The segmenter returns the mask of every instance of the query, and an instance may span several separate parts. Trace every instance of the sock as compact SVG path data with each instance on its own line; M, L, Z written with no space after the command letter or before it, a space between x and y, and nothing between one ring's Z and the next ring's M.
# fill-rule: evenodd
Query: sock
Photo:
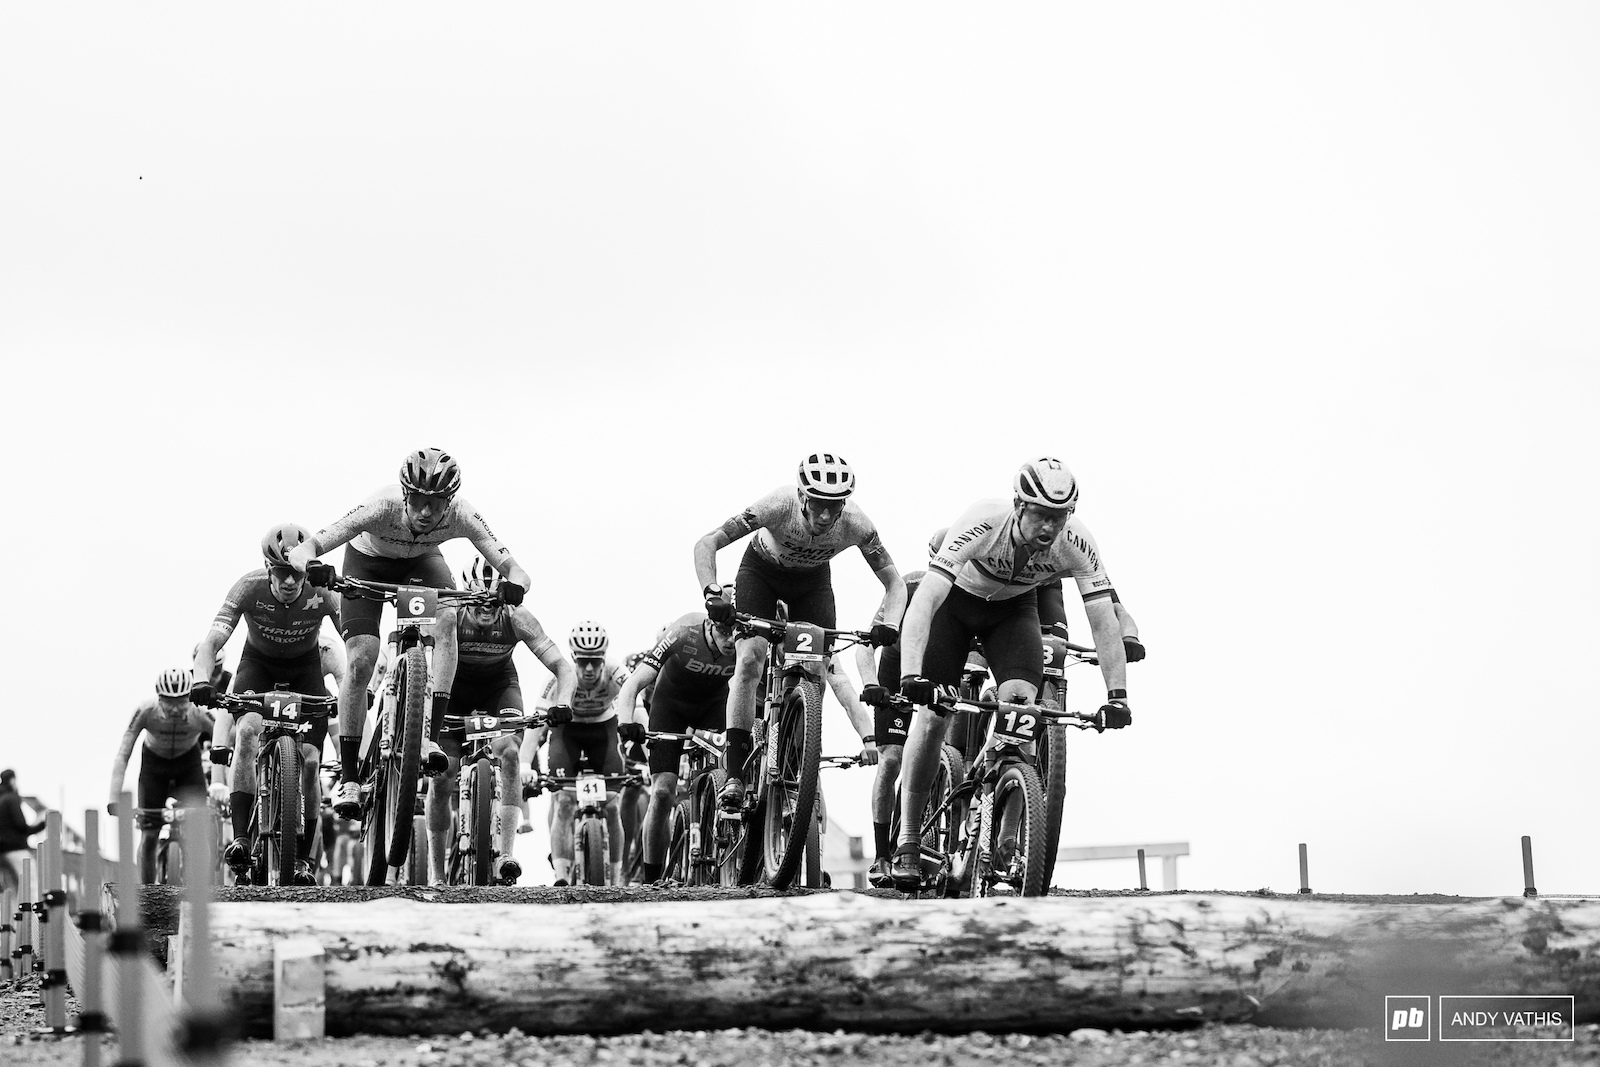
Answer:
M920 839L922 831L921 820L926 807L927 795L925 791L917 792L907 789L903 791L902 816L902 823L900 835L900 846L916 846L920 851ZM915 818L907 818L907 813L911 813Z
M340 735L339 746L341 765L341 782L358 782L361 740L359 735L352 737Z
M893 849L893 843L890 836L891 829L889 823L874 822L873 827L876 852L876 857L882 859L888 859Z
M751 731L731 728L726 731L726 765L728 776L743 779L745 765L750 756L753 744Z
M657 863L643 862L641 865L641 880L645 883L651 883L660 879L663 869L663 864Z
M432 698L428 737L436 741L448 708L450 697L449 693L433 693Z
M249 792L233 791L230 795L230 809L234 838L242 839L246 837L255 802L255 795Z

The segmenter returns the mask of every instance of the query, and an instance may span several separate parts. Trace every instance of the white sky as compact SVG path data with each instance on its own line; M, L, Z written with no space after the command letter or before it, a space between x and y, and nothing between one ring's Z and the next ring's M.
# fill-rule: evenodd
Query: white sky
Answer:
M461 459L468 496L537 579L528 604L554 634L592 616L631 651L697 600L691 544L825 446L857 466L859 497L904 571L923 565L925 539L1037 452L1060 454L1080 476L1082 512L1151 651L1130 673L1134 728L1077 740L1065 845L1190 840L1185 888L1294 889L1301 840L1319 891L1518 892L1518 835L1532 834L1544 891L1600 891L1593 802L1597 344L1600 271L1600 10L1591 4L694 5L171 5L6 5L0 12L0 342L7 370L9 671L0 753L25 788L77 811L104 803L109 764L127 717L163 665L182 662L271 523L323 525L387 482L407 449L437 443ZM865 626L881 591L856 553L834 565L843 625ZM866 772L829 773L834 817L865 833ZM1128 885L1129 864L1067 872L1070 885ZM850 732L833 706L826 749L844 752ZM1074 701L1101 696L1085 667ZM524 651L525 689L544 676Z

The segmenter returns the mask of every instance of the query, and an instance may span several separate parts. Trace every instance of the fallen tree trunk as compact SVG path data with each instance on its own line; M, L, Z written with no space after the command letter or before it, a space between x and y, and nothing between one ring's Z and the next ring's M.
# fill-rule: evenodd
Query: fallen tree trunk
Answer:
M517 1027L530 1034L745 1027L886 1030L1064 1030L1080 1026L1147 1027L1206 1020L1328 1026L1380 1026L1385 995L1426 993L1575 994L1582 1022L1600 1009L1600 906L1510 900L1444 905L1356 904L1213 895L965 901L894 901L843 893L755 900L587 905L441 905L394 899L359 904L217 903L210 920L223 999L248 1033L267 1033L272 1015L272 943L288 936L314 936L326 949L328 1032L408 1034Z

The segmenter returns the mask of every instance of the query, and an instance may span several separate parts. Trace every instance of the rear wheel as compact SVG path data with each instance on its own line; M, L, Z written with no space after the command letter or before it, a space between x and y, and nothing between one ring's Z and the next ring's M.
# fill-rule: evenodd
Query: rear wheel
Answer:
M775 772L766 782L764 819L760 822L765 869L771 886L787 889L800 871L811 830L816 802L821 746L821 692L816 680L806 676L797 680L786 692L769 743L776 748Z
M582 872L581 884L592 886L602 886L606 884L606 844L603 823L596 818L588 817L581 822L576 836L575 855L581 858Z
M727 773L720 768L713 768L696 777L692 794L688 801L690 822L687 828L689 861L686 882L692 885L712 885L731 884L738 879L727 875L734 873L724 861L728 856L731 843L737 833L737 823L721 820L718 797L727 780Z
M294 885L302 806L300 795L300 757L297 739L291 735L281 735L275 741L276 809L268 826L268 858L269 875L275 885Z
M429 838L425 813L417 813L412 815L411 826L411 843L404 866L406 883L410 885L426 885L429 881Z
M367 885L379 886L388 884L390 870L384 845L388 835L388 814L387 805L388 791L386 787L387 771L386 766L380 765L374 777L370 794L371 804L364 827L362 849L366 863L365 881Z
M493 823L494 767L487 758L481 758L472 766L471 797L472 823L471 832L473 885L493 885L495 875L493 868L494 844Z
M1045 851L1047 859L1044 888L1047 893L1053 877L1056 856L1058 851L1066 787L1067 753L1067 727L1058 721L1046 719L1037 743L1036 763L1044 792L1046 823ZM1045 681L1040 700L1060 705L1060 690L1054 681Z
M427 667L424 649L418 645L407 650L399 667L394 710L400 719L394 732L395 750L389 754L390 771L388 785L389 834L385 846L388 862L392 867L405 867L411 839L422 739L426 729Z
M1014 763L1005 767L995 784L993 801L980 828L977 841L987 843L988 857L975 859L969 896L989 896L997 890L1023 896L1043 896L1046 872L1044 801L1043 790L1036 769L1024 763Z
M686 797L675 804L669 815L668 832L668 845L662 871L663 876L688 884L695 884L696 857L691 854L691 827L695 820L693 799Z
M729 842L726 861L722 867L725 872L736 872L735 884L748 886L758 884L762 881L764 865L764 851L760 837L761 830L765 823L767 803L762 797L746 819L722 819L721 832L728 835Z

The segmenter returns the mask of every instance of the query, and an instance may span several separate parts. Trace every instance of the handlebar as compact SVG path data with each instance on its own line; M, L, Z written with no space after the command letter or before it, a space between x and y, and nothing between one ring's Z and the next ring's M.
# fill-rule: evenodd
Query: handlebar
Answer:
M763 618L741 612L735 611L733 616L737 629L747 634L763 637L771 641L781 641L787 632L789 626L798 620L783 621ZM820 627L828 640L828 654L868 642L872 639L870 632Z
M721 756L725 748L725 735L719 732L692 729L682 733L655 731L646 731L646 741L685 741L690 742L717 756Z
M469 718L495 718L494 728L498 729L513 730L545 726L548 718L542 713L536 712L528 715L494 715L490 713L468 716L446 714L442 719L441 732L466 732Z
M863 765L862 757L858 754L847 756L825 756L820 758L818 767L843 769Z
M250 692L242 693L216 693L213 706L231 711L259 711L264 707L268 697L274 696L288 698L293 702L300 704L303 709L301 717L304 721L331 716L337 706L337 698L325 695L311 696L284 690L274 690L263 693Z
M606 782L608 793L629 785L643 785L647 784L644 778L636 772L619 774L600 774L566 775L540 774L535 776L535 782L541 790L553 792L563 789L575 787L580 778L599 778Z
M326 587L345 596L394 603L401 591L418 587L414 585L403 586L398 584L377 582L346 576L335 575ZM500 602L498 595L492 592L445 589L434 590L440 602L481 606L497 606Z
M1092 728L1100 731L1106 728L1103 714L1098 710L1091 712L1068 711L1052 704L1017 703L987 700L964 700L951 696L941 696L936 699L934 707L945 713L978 714L1003 710L1035 714L1041 717L1081 728ZM889 694L882 706L909 709L918 706L899 694Z

